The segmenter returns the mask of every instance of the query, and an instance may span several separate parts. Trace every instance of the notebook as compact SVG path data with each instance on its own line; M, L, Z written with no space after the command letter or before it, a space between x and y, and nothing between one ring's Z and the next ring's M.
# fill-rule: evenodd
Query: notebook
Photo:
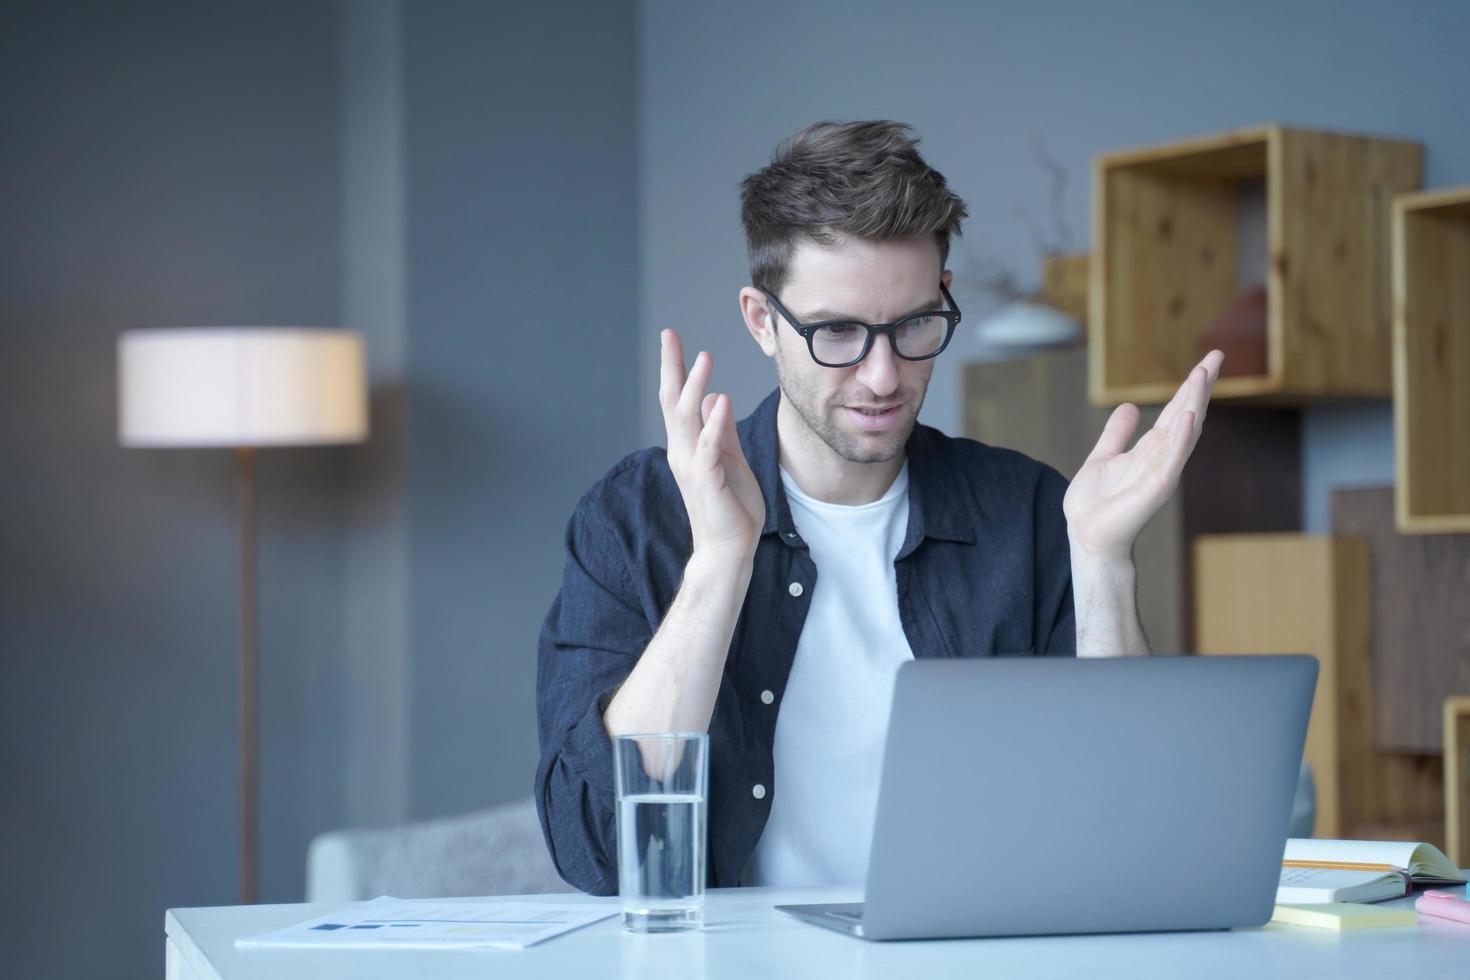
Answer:
M1417 885L1465 883L1466 879L1449 859L1435 846L1421 842L1310 839L1292 838L1287 840L1283 857L1283 869L1312 869L1369 872L1381 876L1396 872L1404 873Z
M1368 903L1403 897L1410 892L1410 880L1406 871L1371 871L1328 868L1284 867L1281 870L1276 903L1302 904L1344 902L1351 903Z

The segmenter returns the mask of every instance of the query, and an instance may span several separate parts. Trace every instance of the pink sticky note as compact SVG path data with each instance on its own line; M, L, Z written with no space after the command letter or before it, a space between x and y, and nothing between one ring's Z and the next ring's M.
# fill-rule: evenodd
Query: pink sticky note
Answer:
M1432 890L1423 893L1415 902L1415 908L1420 914L1453 921L1470 925L1470 902L1454 891Z

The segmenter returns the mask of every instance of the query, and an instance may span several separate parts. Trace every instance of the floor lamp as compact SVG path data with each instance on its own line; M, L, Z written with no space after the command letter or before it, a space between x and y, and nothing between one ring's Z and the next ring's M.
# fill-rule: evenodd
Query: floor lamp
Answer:
M127 447L233 449L237 463L239 530L239 715L240 897L244 904L254 903L258 896L258 699L254 456L258 448L363 442L367 434L367 401L364 347L360 334L345 330L252 327L142 330L124 332L118 344L119 439Z

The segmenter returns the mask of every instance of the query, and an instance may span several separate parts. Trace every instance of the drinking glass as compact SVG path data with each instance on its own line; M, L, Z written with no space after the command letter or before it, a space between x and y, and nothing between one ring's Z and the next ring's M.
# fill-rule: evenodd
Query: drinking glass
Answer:
M705 883L707 797L708 793L708 735L704 733L656 733L613 736L617 835L620 895L625 930L643 933L683 931L702 927Z

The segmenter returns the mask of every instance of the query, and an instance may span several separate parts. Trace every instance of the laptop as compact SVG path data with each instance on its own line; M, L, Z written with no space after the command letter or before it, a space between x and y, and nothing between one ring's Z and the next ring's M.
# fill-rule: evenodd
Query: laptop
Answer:
M804 920L869 940L1218 929L1263 925L1272 914L1317 673L1317 661L1309 656L1163 656L1108 659L1006 658L911 661L900 666L895 686L863 904L776 906Z

